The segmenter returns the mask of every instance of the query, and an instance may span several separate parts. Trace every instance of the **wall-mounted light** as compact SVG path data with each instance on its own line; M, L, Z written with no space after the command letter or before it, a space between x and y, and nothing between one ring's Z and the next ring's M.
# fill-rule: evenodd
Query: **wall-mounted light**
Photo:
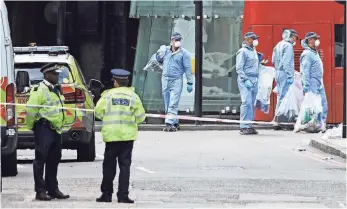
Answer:
M214 15L214 18L217 19L219 18L219 15L215 14L217 15Z
M159 18L159 16L158 15L154 15L154 18Z
M203 15L204 19L208 19L209 18L208 15Z
M181 18L185 19L186 16L185 15L181 15Z

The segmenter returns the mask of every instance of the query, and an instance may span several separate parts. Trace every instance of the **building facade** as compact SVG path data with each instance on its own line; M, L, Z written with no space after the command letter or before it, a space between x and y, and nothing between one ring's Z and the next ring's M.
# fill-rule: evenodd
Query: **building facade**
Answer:
M235 68L236 60L236 52L240 48L242 40L241 33L242 29L243 1L203 1L203 30L202 37L203 41L202 96L202 111L204 115L212 114L216 115L220 114L222 110L227 110L236 115L238 114L241 101L237 84L237 76ZM164 108L163 98L161 92L161 75L154 72L147 72L143 70L149 59L158 49L162 45L168 45L170 42L170 35L174 32L180 32L183 38L181 45L191 53L193 64L195 59L195 6L193 1L133 1L131 4L129 18L139 18L139 25L135 59L133 83L143 101L145 107L148 112L163 112ZM194 93L187 93L184 88L180 103L179 110L183 112L194 112Z
M168 45L170 41L170 35L174 32L180 32L183 37L182 46L191 53L193 63L195 59L195 6L194 1L153 1L66 1L62 2L52 1L43 2L11 1L6 2L9 11L12 39L15 46L24 46L34 42L38 45L50 45L63 44L69 46L71 52L77 59L88 82L91 78L100 79L104 84L109 85L109 71L113 68L125 68L133 73L132 84L141 98L147 112L164 113L164 105L161 90L161 75L153 72L145 72L143 69L152 55L156 52L160 45ZM203 41L202 96L202 115L218 115L224 110L229 110L230 116L238 116L241 102L237 82L237 75L235 70L236 54L241 45L242 20L244 1L206 0L203 4L203 30L202 37ZM179 108L180 111L194 113L194 91L188 94L184 88ZM193 73L196 72L193 65Z

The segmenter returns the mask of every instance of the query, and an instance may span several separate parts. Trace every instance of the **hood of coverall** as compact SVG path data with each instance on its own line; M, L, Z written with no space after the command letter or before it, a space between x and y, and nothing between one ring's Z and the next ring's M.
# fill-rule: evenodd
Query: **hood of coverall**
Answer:
M304 40L301 40L301 46L305 49L309 50L315 53L318 53L317 50L312 50L314 49L310 48L306 42L306 39L302 39Z
M292 39L291 38L291 31L289 29L285 29L287 30L284 30L282 34L282 38L283 40L288 42L293 43Z
M241 46L247 48L255 50L255 48L253 48L247 45L246 41L243 41Z

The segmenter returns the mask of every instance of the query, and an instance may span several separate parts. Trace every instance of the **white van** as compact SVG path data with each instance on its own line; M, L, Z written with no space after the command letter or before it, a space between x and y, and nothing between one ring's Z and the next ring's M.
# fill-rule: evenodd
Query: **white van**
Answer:
M15 102L16 101L15 97L14 62L14 57L12 44L10 34L10 30L8 18L8 14L6 6L4 0L0 0L0 117L1 139L1 176L16 176L18 172L17 169L17 154L16 150L17 146L17 119L15 113L16 113Z

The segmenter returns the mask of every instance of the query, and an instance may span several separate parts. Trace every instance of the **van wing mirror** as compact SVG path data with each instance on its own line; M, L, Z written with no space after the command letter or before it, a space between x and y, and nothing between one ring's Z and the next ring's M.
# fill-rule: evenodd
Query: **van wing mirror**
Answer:
M100 89L104 88L104 86L100 81L95 79L91 79L89 83L89 90L91 91L102 90Z
M30 82L29 73L26 71L18 71L16 76L16 80L17 92L20 93L26 93L28 90L30 86Z

